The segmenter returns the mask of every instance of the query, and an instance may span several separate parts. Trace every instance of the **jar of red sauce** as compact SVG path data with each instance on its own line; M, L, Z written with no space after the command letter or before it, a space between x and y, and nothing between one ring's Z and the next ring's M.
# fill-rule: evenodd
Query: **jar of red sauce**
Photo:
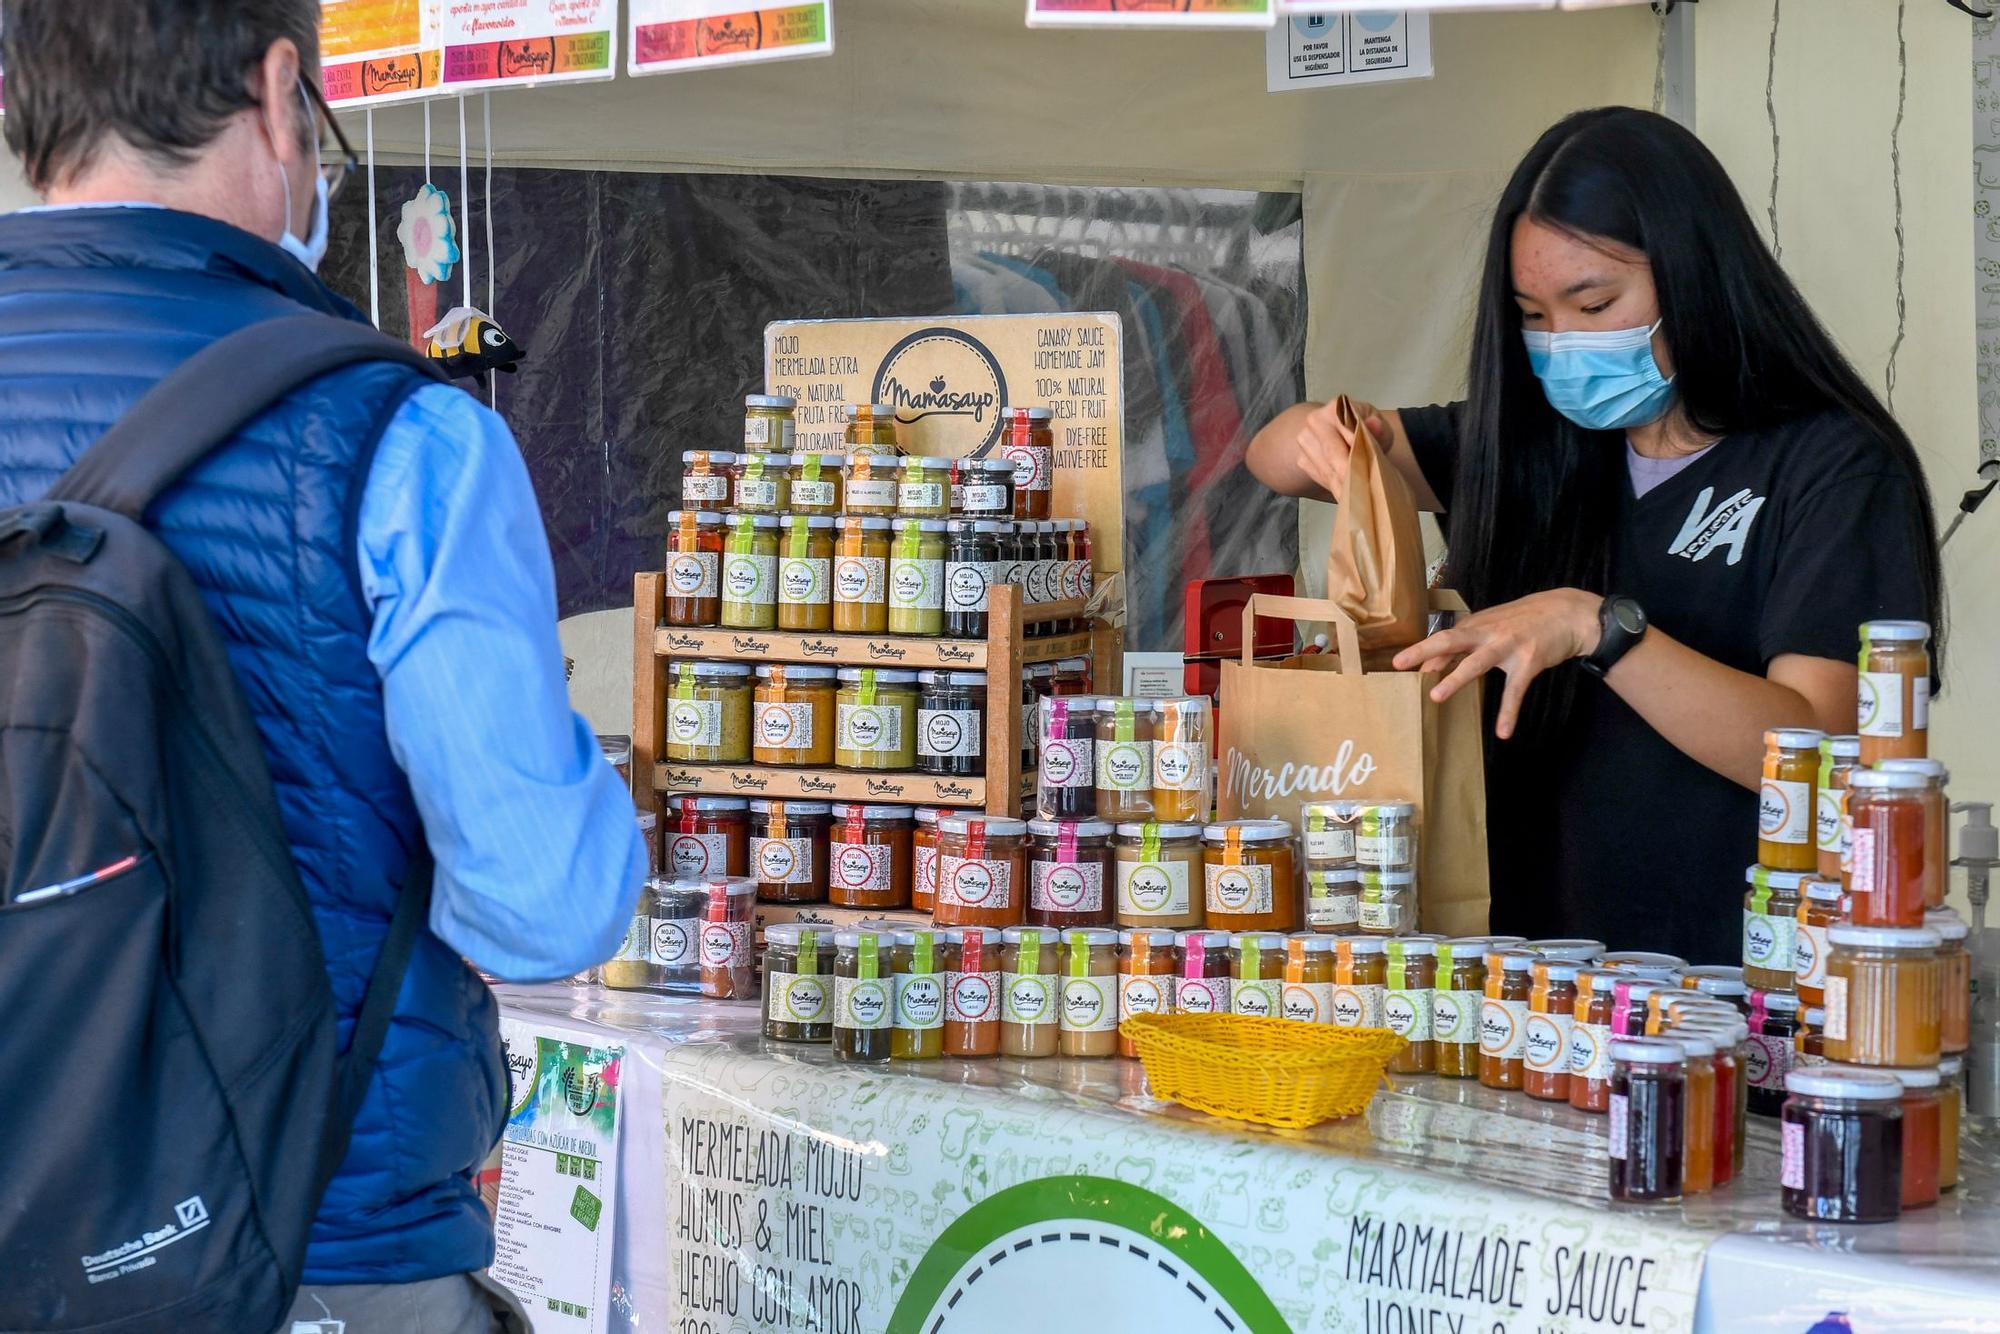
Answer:
M666 818L663 839L663 873L676 880L703 880L714 877L747 875L749 870L749 839L748 800L736 797L686 796L663 799Z
M1850 868L1846 883L1851 921L1854 925L1911 928L1921 925L1926 906L1931 836L1926 801L1931 779L1920 773L1857 769L1849 778Z

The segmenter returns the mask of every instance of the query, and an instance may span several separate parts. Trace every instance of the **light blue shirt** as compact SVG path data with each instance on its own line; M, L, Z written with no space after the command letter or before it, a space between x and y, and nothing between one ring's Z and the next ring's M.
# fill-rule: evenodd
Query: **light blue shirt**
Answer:
M429 926L444 942L486 972L510 981L566 976L615 955L626 932L647 868L631 795L567 699L549 547L526 465L504 420L459 389L434 384L418 390L390 422L379 444L360 507L357 546L363 587L374 616L367 651L382 680L389 742L413 789L437 869Z

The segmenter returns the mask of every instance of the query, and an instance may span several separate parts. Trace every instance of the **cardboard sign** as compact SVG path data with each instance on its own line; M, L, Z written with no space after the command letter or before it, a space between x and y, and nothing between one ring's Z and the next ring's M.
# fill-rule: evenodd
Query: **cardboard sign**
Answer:
M442 57L442 17L445 0L324 0L321 22L322 82L325 98L331 105L378 105L438 94L440 88Z
M740 0L629 0L629 74L636 75L677 72L731 65L831 55L834 47L832 0L814 0L743 10Z
M1096 568L1102 574L1122 570L1122 457L1123 435L1122 327L1115 313L1070 313L915 319L776 322L766 327L766 391L798 399L796 450L838 452L844 450L845 408L850 403L893 405L904 452L943 457L985 457L1000 448L1001 407L1048 407L1054 414L1053 515L1086 519L1091 524Z
M1029 27L1269 28L1275 20L1277 0L1027 0L1027 22Z
M619 27L617 0L443 0L443 84L452 92L537 84L608 79L614 76Z
M1277 92L1426 78L1433 74L1428 14L1389 10L1349 14L1302 14L1282 19L1267 37L1267 90Z

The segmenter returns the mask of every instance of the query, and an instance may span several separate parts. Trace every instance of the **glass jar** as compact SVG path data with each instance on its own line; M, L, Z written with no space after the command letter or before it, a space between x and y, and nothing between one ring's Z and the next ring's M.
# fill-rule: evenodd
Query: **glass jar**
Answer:
M1825 1012L1822 1007L1801 1007L1797 1028L1794 1034L1793 1058L1795 1068L1810 1068L1824 1066L1829 1063L1825 1053Z
M1052 412L1049 408L1008 406L1001 409L1002 428L997 447L1000 455L1013 463L1014 518L1044 520L1051 518L1054 438Z
M632 738L627 735L597 734L597 739L601 753L620 775L622 785L628 793L632 791Z
M1678 1041L1700 1036L1714 1044L1709 1061L1715 1082L1710 1110L1713 1122L1710 1133L1712 1186L1719 1187L1729 1184L1742 1167L1746 1137L1740 1106L1745 1087L1741 1054L1748 1032L1742 1020L1702 1017L1673 1025L1669 1035Z
M1051 696L1054 673L1054 663L1042 662L1023 667L1020 717L1021 721L1023 773L1032 773L1037 769L1039 760L1038 737L1042 701Z
M1694 1033L1677 1033L1665 1039L1679 1046L1685 1059L1688 1092L1683 1139L1683 1194L1700 1194L1712 1189L1715 1183L1716 1077L1714 1060L1715 1044L1711 1039Z
M723 544L721 515L710 511L674 511L668 514L667 556L664 583L664 621L670 626L703 627L716 625L720 612L720 567Z
M670 664L670 682L664 745L668 760L687 763L747 763L751 757L752 669L745 663L677 661Z
M1308 868L1358 868L1357 845L1361 813L1365 803L1349 800L1304 803L1301 808L1305 859Z
M898 471L897 512L901 517L943 520L950 515L950 480L952 465L949 460L918 455L907 455L900 460Z
M1097 814L1095 747L1097 709L1101 701L1091 696L1051 697L1040 702L1037 726L1037 812L1041 819L1069 819L1094 818Z
M1794 1043L1801 1006L1796 996L1780 992L1754 991L1751 996L1751 1011L1748 1022L1746 1081L1748 1111L1761 1116L1774 1117L1780 1113L1785 1096L1785 1078L1792 1067Z
M1036 521L1015 521L1014 525L1020 539L1022 602L1030 607L1052 600L1048 597L1048 578L1051 561L1044 543L1043 529L1048 526ZM1045 623L1032 623L1026 629L1031 637L1046 632Z
M1385 941L1367 937L1349 937L1336 940L1335 983L1332 1005L1333 1023L1335 1027L1380 1029L1386 1027L1387 960Z
M1596 963L1607 952L1601 942L1579 939L1543 939L1523 942L1519 947L1538 957L1580 964Z
M895 458L857 452L851 448L843 482L843 507L848 516L892 517L897 514L899 468Z
M935 1059L942 1057L946 1003L947 957L939 933L928 928L894 931L891 957L895 1010L891 1041L891 1056L900 1060Z
M1964 1058L1949 1056L1940 1061L1941 1095L1940 1161L1939 1182L1941 1191L1949 1191L1957 1186L1959 1178L1960 1139L1964 1114Z
M1568 1102L1570 1040L1573 1032L1578 964L1538 958L1531 968L1531 984L1523 1059L1523 1090L1531 1097L1546 1101Z
M944 524L937 520L897 519L888 570L888 631L893 634L934 637L942 634L944 627L943 592L947 547Z
M1481 1003L1486 977L1482 938L1460 938L1439 943L1436 948L1436 978L1432 1001L1434 1041L1436 1045L1436 1073L1449 1078L1470 1079L1478 1076L1478 1065Z
M1049 693L1056 697L1088 696L1091 689L1091 665L1088 658L1059 659L1054 665L1054 672Z
M839 768L864 771L910 770L915 766L918 699L915 674L902 669L840 668L837 676L841 684L836 697L835 765Z
M753 758L758 765L825 767L833 762L835 725L835 669L822 666L772 664L755 668L758 680L754 695Z
M1858 736L1828 736L1819 743L1820 762L1815 784L1816 802L1815 837L1817 869L1822 879L1838 880L1845 869L1848 845L1846 798L1849 777L1858 764L1860 744Z
M1359 930L1366 934L1389 936L1409 933L1417 927L1419 914L1414 873L1407 871L1376 871L1364 867L1359 872L1360 894L1358 908Z
M1280 1016L1290 1021L1324 1025L1333 1024L1333 994L1335 982L1335 942L1330 936L1293 935L1285 940L1280 1007Z
M1390 802L1364 805L1360 810L1355 847L1357 861L1363 870L1413 873L1416 868L1416 807L1410 802Z
M1384 1009L1385 1026L1407 1040L1408 1045L1390 1059L1386 1068L1393 1073L1418 1074L1435 1072L1437 1051L1434 1035L1433 999L1437 975L1437 940L1423 937L1407 937L1386 941L1387 970Z
M949 502L954 516L1012 521L1015 516L1014 486L1015 464L1010 458L958 459L952 469Z
M1306 873L1306 919L1309 930L1330 934L1352 934L1359 928L1362 890L1360 869L1352 865L1331 867L1307 866Z
M743 441L747 451L754 450L790 454L796 441L796 399L783 396L752 394L745 397L745 421Z
M760 901L787 903L819 903L827 901L829 824L830 806L826 802L753 799L751 805L750 861Z
M1613 1037L1640 1037L1646 1035L1646 1022L1650 1007L1650 998L1657 993L1675 994L1679 990L1677 985L1644 979L1622 979L1613 984L1614 1003L1611 1022Z
M751 878L710 879L695 886L699 896L700 923L698 941L700 994L713 999L750 999L756 995L757 980L752 933L758 884Z
M878 635L887 630L887 571L890 549L890 521L882 518L845 516L837 521L832 593L833 628L839 633Z
M1002 976L1002 1002L999 1051L1004 1056L1039 1059L1055 1055L1059 1046L1060 1014L1059 965L1056 934L1037 927L1009 926L1001 931L1000 961Z
M1526 1033L1533 982L1531 972L1536 956L1522 951L1500 951L1488 954L1485 993L1480 1009L1480 1042L1479 1081L1483 1087L1505 1090L1520 1090L1524 1084Z
M939 818L947 812L934 808L917 808L914 814L914 828L912 834L912 854L913 868L911 905L914 910L930 913L934 906L940 859L937 828Z
M1000 559L997 530L968 519L949 522L944 591L944 634L951 638L984 639L988 631L988 589L995 576L995 567Z
M1687 961L1677 956L1662 953L1639 951L1619 951L1602 955L1594 961L1600 968L1613 969L1649 980L1671 982L1677 984L1683 971L1688 967Z
M841 513L843 500L843 474L847 464L847 455L835 452L808 452L794 455L790 502L791 513L831 517Z
M599 966L601 984L612 989L661 992L698 990L700 979L698 954L701 920L706 900L699 883L654 876L646 880L619 953Z
M776 627L790 632L824 632L833 629L832 587L831 574L834 552L834 519L824 516L794 514L783 518L778 537Z
M1127 823L1115 826L1113 851L1116 886L1116 919L1120 926L1191 928L1200 926L1204 918L1202 902L1194 887L1204 881L1202 826L1186 823Z
M920 772L941 776L978 777L985 772L983 757L986 726L987 675L982 671L927 670L918 673L919 689L916 766Z
M1941 1187L1943 1102L1940 1070L1936 1066L1887 1070L1901 1084L1902 1144L1900 1206L1904 1211L1936 1205Z
M890 940L874 930L846 929L835 933L836 948L833 1042L836 1057L847 1062L880 1062L889 1059L895 1018L894 978L890 963Z
M664 799L667 822L663 840L663 873L676 880L697 881L726 876L744 877L748 872L748 800L736 797L684 796Z
M832 805L828 855L828 896L833 905L854 908L891 909L909 906L913 879L912 835L914 828L914 811L905 806L840 803Z
M1153 712L1149 701L1124 698L1100 699L1095 717L1094 749L1097 815L1108 820L1142 822L1153 816L1152 787L1154 741Z
M1920 798L1925 814L1925 854L1923 878L1924 903L1928 909L1939 909L1945 906L1949 882L1949 817L1946 791L1949 781L1949 772L1941 762L1931 759L1891 759L1882 761L1878 767L1881 771L1921 775L1927 782Z
M1065 1057L1105 1058L1117 1055L1119 1003L1119 941L1117 932L1101 928L1070 929L1060 933L1061 989L1058 1050Z
M1616 1004L1615 985L1625 975L1612 967L1579 968L1575 981L1576 995L1573 1008L1567 1067L1568 1079L1568 1100L1572 1108L1598 1114L1608 1110L1612 1064L1609 1048L1613 1037L1611 1023Z
M721 511L734 506L733 486L738 457L733 452L696 450L684 450L680 456L683 468L680 486L681 506L686 511Z
M877 455L893 457L900 453L896 427L895 408L886 404L849 404L844 410L846 422L844 439L849 455Z
M1935 1066L1941 1054L1942 965L1938 957L1939 933L1925 928L1903 929L1838 925L1829 931L1831 948L1825 984L1825 1054L1831 1062L1870 1066Z
M1859 665L1858 731L1860 738L1859 764L1866 770L1889 758L1922 758L1927 755L1931 662L1928 646L1930 627L1922 621L1874 621L1860 626L1862 647Z
M1931 780L1922 773L1856 769L1849 777L1848 805L1850 828L1849 872L1846 879L1849 919L1858 926L1914 927L1920 924L1927 905L1931 832L1928 805Z
M1174 977L1179 961L1173 930L1158 928L1131 928L1118 932L1120 951L1119 967L1120 977L1119 1019L1121 1027L1117 1053L1122 1057L1137 1058L1136 1044L1122 1034L1122 1022L1138 1014L1173 1014Z
M646 869L649 874L658 873L662 868L661 841L658 816L651 811L638 811L636 817L646 849Z
M764 929L763 982L764 1014L763 1035L773 1041L827 1043L832 1039L833 1000L830 980L834 971L835 949L832 935L824 928L807 923L774 923Z
M1258 1017L1275 1017L1281 1012L1284 936L1273 933L1247 932L1232 934L1229 948L1230 970L1230 1013Z
M1153 704L1152 806L1155 818L1169 822L1203 821L1208 816L1211 748L1213 743L1212 706L1207 696L1164 698Z
M738 513L776 515L789 511L791 503L792 457L788 452L747 452L742 458L735 490L735 508Z
M1088 602L1095 593L1094 568L1094 542L1088 523L1080 519L1067 520L1070 539L1071 558L1075 581L1074 600Z
M719 623L728 629L773 629L776 624L776 583L779 518L773 514L739 512L726 517Z
M1796 931L1801 885L1815 874L1810 871L1785 871L1752 865L1744 876L1752 888L1745 895L1742 939L1743 979L1749 989L1792 991L1796 981Z
M1231 974L1234 966L1230 957L1231 934L1223 931L1198 930L1180 932L1174 941L1179 957L1179 969L1175 978L1173 1005L1175 1013L1229 1013L1231 1006Z
M990 1057L998 1054L1002 1006L1001 933L998 928L971 926L939 932L946 952L946 1011L944 1029L944 1054L956 1058Z
M1658 1040L1622 1039L1611 1044L1612 1078L1607 1102L1611 1199L1636 1203L1674 1202L1682 1197L1688 1110L1685 1057L1676 1043Z
M1681 985L1683 989L1693 991L1707 998L1722 1001L1736 1008L1740 1016L1747 1013L1748 1005L1747 995L1749 988L1740 966L1720 965L1701 965L1683 969Z
M1815 787L1819 764L1818 748L1826 733L1810 729L1774 729L1764 732L1765 752L1760 790L1758 863L1776 870L1813 871L1817 868Z
M1206 918L1210 926L1234 930L1268 930L1286 932L1298 929L1299 910L1291 825L1281 820L1242 820L1205 826L1203 833L1203 848Z
M1783 1210L1793 1217L1820 1222L1859 1223L1894 1221L1901 1211L1903 1143L1902 1084L1890 1073L1820 1068L1793 1070L1787 1077L1788 1096L1781 1114L1781 1185Z
M1028 827L1032 840L1028 861L1030 887L1027 919L1030 924L1060 929L1109 926L1114 915L1106 890L1110 879L1112 824L1093 821L1033 821Z
M1972 989L1971 957L1967 945L1968 925L1951 909L1939 909L1926 913L1924 926L1940 935L1938 953L1942 983L1942 1003L1940 1025L1941 1051L1947 1055L1964 1053L1969 1047L1969 1014Z
M1829 949L1827 932L1830 927L1845 922L1845 895L1839 883L1824 879L1809 880L1802 886L1795 933L1795 991L1804 1005L1815 1006L1822 1004L1826 962Z
M1027 824L1017 819L949 813L939 818L939 879L932 916L941 925L1013 926L1023 921L1025 902Z

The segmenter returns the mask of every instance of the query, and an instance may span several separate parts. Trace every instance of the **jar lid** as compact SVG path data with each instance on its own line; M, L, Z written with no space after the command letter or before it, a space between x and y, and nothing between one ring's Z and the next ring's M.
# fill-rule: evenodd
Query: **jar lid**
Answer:
M629 735L615 734L595 734L603 756L612 761L629 761L632 752L633 742Z
M1413 818L1417 812L1414 803L1403 801L1391 801L1385 802L1364 804L1361 809L1361 818Z
M1927 927L1911 928L1898 928L1840 925L1829 928L1828 939L1832 945L1895 950L1912 950L1935 949L1943 942L1939 931Z
M1039 704L1045 718L1054 705L1060 704L1065 706L1070 716L1076 718L1094 714L1099 702L1099 697L1090 695L1060 696L1051 696L1043 697Z
M1003 934L1001 928L991 926L971 925L946 928L939 930L939 937L949 943L962 945L970 940L977 940L983 945L990 946L999 943Z
M1862 623L1859 636L1865 641L1906 642L1925 641L1930 637L1930 626L1927 622L1911 620L1886 620Z
M711 813L720 812L742 812L748 809L748 800L740 797L712 796L683 796L669 799L679 812Z
M1656 979L1637 977L1619 977L1613 985L1623 988L1623 995L1627 1002L1644 1001L1656 994L1679 990L1673 984Z
M1579 967L1575 979L1580 991L1587 990L1594 994L1609 994L1614 983L1632 975L1620 967L1595 966L1587 968Z
M1602 968L1642 968L1680 971L1687 967L1686 960L1670 954L1639 951L1619 951L1602 955L1595 961Z
M975 821L983 821L986 836L1007 838L1025 836L1028 827L1024 821L1010 817L999 817L954 813L941 816L938 822L940 832L950 834L966 834Z
M1351 958L1356 955L1367 956L1386 954L1387 940L1381 937L1367 936L1337 937L1337 949L1339 953Z
M1040 662L1031 664L1024 668L1024 676L1036 678L1052 678L1055 673L1055 664L1051 662Z
M1860 739L1858 735L1830 735L1823 739L1820 746L1822 754L1831 756L1837 759L1858 759L1860 748Z
M1524 942L1522 949L1542 957L1578 963L1595 962L1605 953L1605 947L1601 942L1579 939L1545 939Z
M1823 1008L1817 1007L1806 1007L1800 1011L1800 1022L1805 1026L1810 1028L1814 1027L1823 1028L1825 1021L1825 1014Z
M700 526L719 526L722 522L722 515L718 512L673 510L668 513L667 518L669 527L678 527L685 518L692 517Z
M842 515L837 518L836 526L843 531L858 529L864 532L885 532L891 530L892 524L889 518L881 516Z
M1175 945L1178 933L1168 928L1127 928L1118 931L1118 938L1121 945L1126 946L1143 943L1152 948L1166 948Z
M1107 822L1096 820L1035 820L1028 823L1029 832L1038 837L1057 837L1067 828L1076 838L1109 838L1113 831L1113 826Z
M1965 940L1969 934L1969 927L1952 909L1946 908L1928 911L1925 915L1924 926L1938 933L1942 941L1956 941Z
M935 827L942 815L946 812L938 808L928 808L920 807L915 809L914 818L918 825Z
M642 830L651 830L657 827L659 818L656 813L649 811L640 811L636 813L637 826Z
M833 944L833 933L823 924L794 921L768 925L764 929L763 934L766 947L775 946L797 949L806 933L814 933L815 953L820 949L830 948Z
M752 668L748 663L707 661L689 661L683 660L672 663L673 673L677 675L691 675L698 678L750 677Z
M1087 659L1080 657L1058 659L1055 664L1056 669L1061 672L1088 672L1089 664Z
M891 404L847 404L843 410L847 419L853 421L865 413L877 417L894 417L895 409Z
M1538 978L1550 983L1575 982L1580 966L1576 963L1559 959L1537 958L1532 965L1532 972Z
M798 801L786 799L776 800L758 798L750 800L750 809L757 814L769 814L774 806L782 806L785 814L810 817L826 816L830 814L830 804L822 801Z
M1015 474L1016 465L1013 460L999 457L989 457L973 461L977 470L996 475L1004 473L1010 478Z
M745 396L745 406L751 408L795 408L798 401L794 398L774 395L750 394Z
M1029 420L1052 421L1053 411L1045 407L1025 407L1003 406L1000 410L1003 417L1024 417Z
M1905 1090L1933 1088L1939 1087L1942 1081L1942 1073L1939 1066L1922 1066L1918 1067L1869 1067L1867 1072L1884 1074L1896 1078Z
M781 525L778 515L736 512L728 515L725 522L728 527L737 528L748 526L754 529L776 529Z
M1949 771L1941 761L1928 758L1888 758L1878 762L1876 769L1881 772L1911 773L1924 775L1942 785L1949 783L1950 776Z
M730 465L736 462L738 455L730 451L704 450L689 449L682 451L680 458L684 464L701 461L704 457L710 465Z
M956 518L947 521L947 531L953 535L962 536L980 531L978 521L962 518Z
M1287 949L1296 949L1305 953L1335 953L1338 937L1326 934L1303 932L1286 937Z
M1800 1001L1794 993L1788 992L1754 990L1749 993L1754 1007L1761 1008L1771 1013L1788 1014L1796 1014L1800 1008Z
M1157 837L1163 840L1180 840L1200 838L1204 828L1200 824L1181 822L1166 822L1152 825ZM1116 837L1136 839L1143 838L1149 826L1143 822L1122 822L1115 826Z
M1940 1060L1939 1071L1942 1078L1948 1080L1956 1079L1964 1070L1964 1059L1959 1056L1945 1056Z
M1423 937L1398 937L1387 940L1387 952L1392 958L1413 957L1422 958L1436 956L1438 942L1434 939Z
M1821 902L1838 902L1845 894L1838 880L1810 879L1804 885L1804 894L1808 899Z
M917 674L920 684L939 686L959 686L984 687L987 682L987 674L983 671L934 670L923 670Z
M745 453L742 457L747 463L755 462L767 467L788 467L792 465L793 455L786 452L757 450Z
M1260 951L1280 951L1284 949L1287 937L1281 933L1269 932L1242 932L1231 935L1231 947L1239 950L1248 945L1253 945Z
M979 534L1011 535L1013 531L1012 522L995 520L977 520L972 522L974 531Z
M1240 841L1247 843L1267 843L1289 840L1292 836L1291 826L1285 820L1242 820L1206 825L1202 831L1203 841L1220 844L1227 841L1228 832L1231 828L1238 830Z
M919 935L929 936L935 944L945 939L943 929L928 927L912 927L896 926L889 934L897 947L915 947Z
M1333 885L1360 885L1361 873L1359 866L1346 865L1329 867L1309 866L1306 872L1309 887L1323 887Z
M782 672L786 683L805 681L830 681L836 678L836 668L816 665L763 664L755 668L758 679L770 680L775 672Z
M745 897L754 899L758 890L758 881L748 877L716 877L707 879L667 880L657 878L649 881L649 886L657 893L675 893L690 894L711 898L718 892L724 893L731 899Z
M1415 873L1410 871L1386 871L1367 868L1357 868L1364 889L1373 889L1383 892L1398 893L1413 887L1415 882Z
M1629 1038L1616 1040L1610 1044L1609 1053L1613 1060L1631 1065L1676 1066L1683 1062L1685 1053L1676 1042L1656 1038Z
M819 459L824 467L830 460L835 467L844 467L847 463L850 455L844 450L801 450L793 454L794 462L802 463L808 459Z
M1671 1042L1679 1046L1688 1057L1694 1059L1705 1059L1714 1057L1718 1046L1711 1037L1696 1033L1676 1029L1673 1033L1661 1035L1659 1040Z
M1745 869L1744 879L1747 884L1781 893L1797 894L1804 882L1818 878L1815 871L1782 870L1764 867L1760 864L1754 864Z
M1764 741L1767 748L1817 750L1820 742L1826 738L1826 733L1818 729L1780 728L1767 730L1764 734Z
M1208 696L1169 696L1155 699L1153 704L1165 716L1178 716L1198 714L1207 715L1212 709L1212 704Z
M1194 929L1176 933L1176 945L1183 949L1192 944L1199 944L1205 949L1217 949L1229 947L1231 939L1229 932L1217 930Z
M1537 960L1535 956L1524 951L1500 951L1495 954L1499 961L1503 972L1512 973L1529 973Z
M946 522L942 520L911 517L903 517L894 521L894 525L899 534L905 534L913 528L921 534L934 534L946 532Z
M858 811L865 821L882 822L909 820L913 818L913 808L907 806L849 803L834 803L831 807L831 814L838 820L847 820L851 813Z
M1672 1025L1673 1034L1691 1033L1714 1038L1720 1046L1736 1046L1746 1041L1749 1035L1748 1024L1739 1016L1731 1017L1703 1012L1690 1015L1677 1016Z
M1748 987L1741 977L1704 977L1694 976L1692 987L1683 987L1705 996L1718 997L1730 997L1747 996ZM1692 974L1684 974L1684 981Z
M1702 965L1689 967L1684 970L1684 983L1691 990L1696 981L1703 979L1713 979L1742 981L1742 968L1736 965Z
M843 667L838 670L838 679L843 682L857 683L863 680L862 672L873 672L873 679L877 685L915 684L916 672L904 669Z
M1855 1101L1889 1101L1901 1099L1903 1088L1901 1081L1892 1074L1841 1066L1797 1067L1786 1074L1785 1085L1788 1092L1805 1096Z
M904 471L912 471L920 473L931 470L948 473L953 464L952 460L939 457L912 454L903 457L899 464Z
M836 527L836 517L820 514L787 513L779 516L780 525L789 533L795 531L797 527L802 525L809 530L824 530Z
M854 927L836 930L833 937L837 946L844 949L856 948L862 945L864 937L871 937L880 948L893 944L894 930L885 931L869 928Z
M1355 800L1333 800L1329 801L1303 803L1301 807L1302 824L1314 815L1345 822L1358 819L1362 811L1367 808L1365 803Z
M1059 928L1016 925L1002 928L999 934L1003 943L1011 945L1019 945L1032 940L1039 945L1054 947L1063 933Z
M1059 931L1062 944L1073 946L1084 946L1092 948L1117 946L1120 934L1114 929L1106 927L1088 927L1086 928L1066 928Z
M1857 769L1851 773L1848 782L1851 790L1888 790L1902 792L1917 792L1927 789L1932 781L1927 774L1879 768L1875 769Z

